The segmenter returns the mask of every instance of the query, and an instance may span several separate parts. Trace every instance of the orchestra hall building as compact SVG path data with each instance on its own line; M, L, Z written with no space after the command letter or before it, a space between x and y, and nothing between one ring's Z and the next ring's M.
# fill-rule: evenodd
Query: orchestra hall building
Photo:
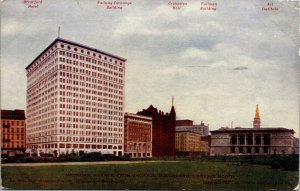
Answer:
M210 155L214 156L223 155L258 155L281 154L290 154L299 153L298 148L298 139L294 137L294 130L280 127L276 128L260 128L260 118L258 106L257 105L255 117L253 123L253 128L242 128L238 127L234 128L223 127L217 130L211 131L211 146Z
M152 156L154 157L175 156L175 134L176 114L175 109L172 101L172 106L170 111L169 113L165 113L159 110L151 105L146 109L144 109L136 114L139 114L137 115L147 116L152 118Z
M27 77L27 127L26 136L28 147L38 154L41 153L51 153L55 155L61 153L71 152L73 150L76 152L90 152L99 151L105 154L123 155L124 112L124 95L125 65L126 59L88 46L60 38L57 38L44 50L26 67Z

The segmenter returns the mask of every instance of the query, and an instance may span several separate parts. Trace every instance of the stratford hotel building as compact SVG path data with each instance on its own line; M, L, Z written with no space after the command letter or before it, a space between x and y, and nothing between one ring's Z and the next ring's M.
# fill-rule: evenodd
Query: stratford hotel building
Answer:
M27 123L26 140L29 148L38 153L52 153L54 155L73 151L78 152L90 152L99 151L103 153L119 155L123 155L124 107L124 93L125 65L126 59L91 47L67 40L61 38L57 38L26 67L27 75Z

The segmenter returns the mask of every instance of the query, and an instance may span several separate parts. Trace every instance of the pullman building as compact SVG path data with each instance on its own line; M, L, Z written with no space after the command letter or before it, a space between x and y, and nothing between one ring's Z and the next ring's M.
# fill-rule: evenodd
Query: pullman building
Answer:
M170 113L165 113L161 111L159 111L151 105L146 109L144 109L136 114L141 115L152 117L152 156L154 157L169 156L175 156L175 133L176 113L173 104Z
M176 132L185 131L189 131L198 133L202 136L208 136L209 132L209 125L205 125L202 120L200 124L193 124L193 121L191 120L186 119L184 120L176 120Z
M60 38L57 38L44 50L26 67L27 75L27 141L28 147L39 153L51 153L55 155L61 153L71 152L73 150L76 152L95 152L99 151L105 154L123 155L124 113L124 95L125 65L126 59L88 46Z
M133 158L137 158L152 157L152 118L150 117L135 114L129 113L125 113L124 137L124 153L129 155L129 156Z
M13 156L23 154L25 154L26 146L26 141L25 132L26 134L25 114L24 110L1 110L1 133L2 137L1 142L1 155L2 157Z

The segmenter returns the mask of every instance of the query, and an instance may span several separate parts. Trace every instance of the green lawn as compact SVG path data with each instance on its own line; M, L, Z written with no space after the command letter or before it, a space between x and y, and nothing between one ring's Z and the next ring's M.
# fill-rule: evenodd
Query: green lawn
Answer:
M233 163L227 162L191 161L185 161L169 162L165 162L134 164L113 164L87 165L53 166L27 167L2 167L2 186L6 188L15 189L110 189L169 189L185 189L218 190L235 190L239 189L258 190L280 189L289 190L293 189L297 185L298 179L298 172L275 170L268 166L260 166L256 165L240 166Z

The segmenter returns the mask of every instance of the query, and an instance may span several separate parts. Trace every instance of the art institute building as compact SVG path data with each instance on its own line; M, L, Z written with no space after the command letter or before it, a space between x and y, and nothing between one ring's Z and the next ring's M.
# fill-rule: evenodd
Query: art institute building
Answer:
M294 130L280 127L272 127L270 128L266 127L262 128L260 125L260 118L258 106L257 105L255 117L253 123L253 128L242 128L238 127L234 128L223 127L217 130L211 131L211 146L210 155L214 156L217 155L259 155L282 154L291 154L298 153L298 149L295 143L297 140L294 136Z

